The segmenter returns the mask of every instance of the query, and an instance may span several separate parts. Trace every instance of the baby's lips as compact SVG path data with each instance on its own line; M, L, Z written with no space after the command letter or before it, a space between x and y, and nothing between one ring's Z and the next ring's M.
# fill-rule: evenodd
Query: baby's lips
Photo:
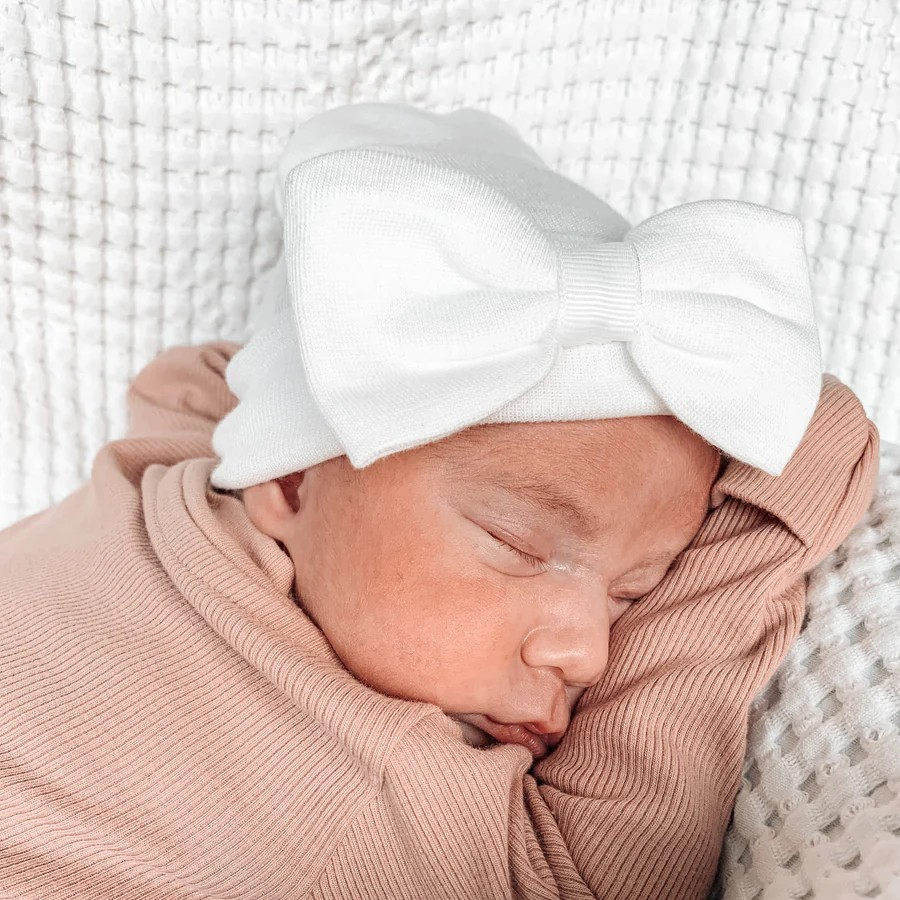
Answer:
M467 729L471 728L488 739L492 738L500 743L515 743L528 748L537 759L542 758L559 743L564 732L544 733L532 725L519 723L503 723L481 714L462 714L453 717L463 724L464 738L473 746L484 746L483 742L472 739Z
M487 716L480 715L475 717L477 726L499 742L506 743L515 743L525 747L538 759L545 757L550 750L549 738L533 728L519 723L501 723Z
M530 731L540 736L543 741L548 748L551 749L556 748L565 732L563 731L552 733L543 733L539 731L531 726L526 724L524 727Z

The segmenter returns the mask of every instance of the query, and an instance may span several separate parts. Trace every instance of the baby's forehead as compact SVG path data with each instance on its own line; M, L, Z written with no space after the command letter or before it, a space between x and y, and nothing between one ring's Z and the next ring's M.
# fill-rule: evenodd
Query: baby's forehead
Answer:
M597 533L599 526L600 489L604 480L598 476L602 461L585 458L584 449L564 445L549 452L536 452L533 443L510 440L508 435L481 435L474 440L439 449L437 456L447 491L454 496L470 499L492 501L499 498L529 507L556 520L565 521L581 534L586 536Z
M624 419L596 420L578 420L490 423L470 426L431 444L435 451L449 458L460 457L477 460L501 454L516 455L526 458L536 452L553 452L560 456L580 452L595 453L605 446L635 440L635 423Z
M618 477L631 471L636 472L647 463L646 442L648 436L637 419L620 418L483 424L467 428L426 446L428 455L444 464L447 470L456 477L488 483L506 478L561 479L574 487L582 485L591 490L591 482L601 474Z
M710 490L719 467L719 452L672 416L654 416L613 419L510 423L474 426L430 445L430 457L453 487L472 496L495 496L498 489L554 515L563 513L581 533L593 533L597 514L610 516L637 495L656 495L674 510L707 507Z

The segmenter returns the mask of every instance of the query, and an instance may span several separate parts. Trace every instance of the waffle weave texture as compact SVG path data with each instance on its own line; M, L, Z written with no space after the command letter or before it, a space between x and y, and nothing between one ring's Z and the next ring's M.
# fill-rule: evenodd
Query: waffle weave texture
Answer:
M773 678L755 700L751 709L748 747L741 784L720 864L722 900L856 900L862 898L900 899L900 447L882 442L879 480L869 510L845 542L810 573L805 625Z
M400 0L396 2L185 0L170 3L109 0L0 0L0 527L64 497L86 478L98 447L125 432L124 390L138 370L165 347L222 338L244 341L261 296L260 277L277 258L280 235L272 194L277 160L298 120L341 103L393 99L444 112L464 105L485 109L509 121L550 166L595 192L633 223L691 199L731 198L759 203L799 216L804 227L826 368L854 389L886 440L900 441L900 48L894 0L799 0L728 3L615 2L611 0Z

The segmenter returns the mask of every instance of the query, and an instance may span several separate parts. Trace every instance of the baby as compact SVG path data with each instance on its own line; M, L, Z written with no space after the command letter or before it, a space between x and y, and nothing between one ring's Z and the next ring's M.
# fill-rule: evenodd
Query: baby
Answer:
M168 349L139 372L128 392L129 433L99 451L86 486L0 533L0 894L38 900L170 898L652 898L704 900L709 891L740 777L749 702L775 670L802 625L807 572L844 539L869 504L877 473L878 433L851 390L821 371L797 220L749 203L686 204L629 229L605 204L546 169L504 122L472 110L441 116L393 104L361 104L324 113L300 127L280 167L277 200L285 222L284 257L273 270L265 313L245 346L225 341Z
M473 727L463 731L472 742L483 744L485 733L501 741L520 742L540 758L563 737L574 705L585 689L599 681L607 665L609 627L637 600L649 593L690 543L707 514L712 483L719 472L720 452L671 416L646 416L619 419L482 425L386 458L357 471L342 455L300 472L244 489L243 503L255 527L284 546L294 563L296 599L328 639L346 667L369 686L390 695L430 701Z

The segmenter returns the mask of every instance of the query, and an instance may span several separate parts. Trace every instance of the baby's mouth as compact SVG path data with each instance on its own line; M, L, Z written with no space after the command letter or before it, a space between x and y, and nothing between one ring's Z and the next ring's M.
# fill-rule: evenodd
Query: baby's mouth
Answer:
M536 759L542 759L549 751L549 746L554 735L542 735L530 730L523 725L502 723L496 721L487 716L479 714L458 717L472 725L499 742L519 744L529 750Z

